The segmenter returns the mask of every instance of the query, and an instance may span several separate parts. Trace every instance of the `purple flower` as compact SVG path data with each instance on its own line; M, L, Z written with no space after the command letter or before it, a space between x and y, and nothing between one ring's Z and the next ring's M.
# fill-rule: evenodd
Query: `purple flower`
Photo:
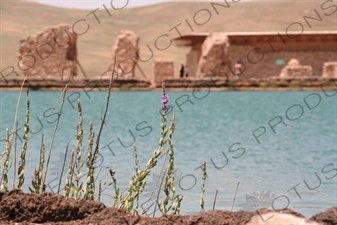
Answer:
M162 110L169 110L171 108L167 105L164 105L162 108Z
M162 83L163 95L161 99L162 104L163 102L162 110L168 110L169 108L169 106L165 104L169 103L168 102L169 97L166 92L165 89L164 80Z
M161 101L163 104L167 104L168 102L168 95L165 93L162 98Z

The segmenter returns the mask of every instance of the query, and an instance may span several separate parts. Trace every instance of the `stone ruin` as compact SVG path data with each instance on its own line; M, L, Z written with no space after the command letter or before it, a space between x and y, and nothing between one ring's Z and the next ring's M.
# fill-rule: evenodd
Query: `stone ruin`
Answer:
M161 82L167 78L173 78L174 76L174 65L173 61L163 60L159 59L155 59L154 62L154 82L157 83L161 84Z
M288 63L282 70L280 74L280 77L283 78L287 78L292 77L290 78L297 77L307 77L312 76L312 67L308 65L301 65L299 61L298 60L293 58Z
M135 68L138 62L137 54L139 53L139 36L134 33L133 31L129 30L121 30L118 34L114 45L111 52L112 60L111 64L109 66L109 70L114 70L114 61L116 56L115 70L118 74L118 78L135 78Z
M198 63L196 77L210 77L214 75L218 77L227 76L228 72L228 67L229 62L228 51L229 43L227 35L224 33L218 32L220 33L213 33L208 36L205 40L203 44L200 58ZM223 73L218 71L225 71Z
M59 78L63 73L63 78L69 77L77 75L77 55L76 42L77 36L73 32L70 25L65 24L61 24L56 26L50 26L45 28L40 32L34 35L21 40L18 54L19 60L18 65L24 76L29 75L27 76L46 78L46 77Z
M323 68L322 75L323 77L332 78L337 78L337 61L333 61L335 62L326 62L323 64Z

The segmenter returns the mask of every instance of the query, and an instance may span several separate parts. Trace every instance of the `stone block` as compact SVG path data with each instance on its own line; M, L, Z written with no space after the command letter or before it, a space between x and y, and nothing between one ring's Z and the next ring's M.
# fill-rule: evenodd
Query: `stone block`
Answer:
M154 80L157 84L157 82L161 82L167 78L173 78L174 76L174 65L173 61L163 60L159 59L155 59L157 60L154 60Z
M290 77L307 77L312 76L312 67L310 66L289 66L291 67L287 67L287 75Z
M324 77L331 77L336 78L337 76L337 61L335 62L326 62L323 64L323 68L322 75Z
M282 70L280 74L281 79L282 78L293 77L309 77L313 75L313 71L312 66L306 65L301 65L299 61L298 60L293 58L288 63Z

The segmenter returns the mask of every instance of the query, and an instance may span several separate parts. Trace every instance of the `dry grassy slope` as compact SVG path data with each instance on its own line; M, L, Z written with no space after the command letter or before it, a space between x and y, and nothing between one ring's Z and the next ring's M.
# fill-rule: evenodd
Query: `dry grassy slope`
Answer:
M322 11L321 6L324 1L314 1L278 2L271 1L257 2L242 2L235 3L228 1L230 8L216 6L219 16L209 3L202 2L194 3L172 3L160 4L146 7L116 10L107 5L111 16L106 13L102 5L96 5L100 10L95 12L101 22L99 24L93 15L86 16L93 10L79 10L51 7L30 2L18 1L1 1L0 5L1 21L1 51L0 66L1 70L10 65L16 66L18 61L17 54L20 39L33 34L41 30L46 26L62 23L74 24L77 20L86 19L90 28L88 32L78 37L78 57L88 75L93 76L98 76L106 70L111 59L110 50L115 41L116 33L122 29L130 29L136 32L140 37L141 57L145 59L150 57L150 53L145 45L150 45L154 51L154 57L147 62L140 63L141 68L145 71L147 76L152 76L153 58L164 58L174 60L177 71L180 62L184 62L188 48L178 48L173 45L164 51L155 50L154 42L159 35L168 34L171 38L179 36L175 30L169 31L180 23L179 30L182 34L192 33L184 20L188 20L192 24L194 32L225 31L284 31L292 22L301 22L304 26L305 31L314 30L337 30L337 12L330 16L325 16L324 13L332 13L333 9ZM311 21L312 28L308 27L303 19L304 15L316 17L314 9L322 16L322 21ZM206 20L208 16L206 9L211 13L210 20L204 25L196 25L193 21L194 15L199 23ZM163 38L157 45L164 46L167 40ZM77 26L78 32L87 25ZM219 4L226 4L219 1ZM141 76L138 71L137 76Z

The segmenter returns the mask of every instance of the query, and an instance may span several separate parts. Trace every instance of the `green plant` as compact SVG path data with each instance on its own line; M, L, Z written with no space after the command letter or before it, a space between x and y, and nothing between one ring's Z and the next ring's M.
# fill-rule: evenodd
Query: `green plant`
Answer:
M17 157L17 139L18 135L17 137L18 133L17 135L18 126L18 122L16 119L15 126L15 135L12 137L15 137L14 144L14 176L13 180L15 181L16 179L16 174L17 170L16 172L17 166L16 167ZM14 181L13 184L13 190L15 187L15 183Z
M68 153L69 146L71 138L70 138L67 144L66 149L64 156L63 163L62 162L62 167L61 171L60 176L58 187L58 192L57 190L58 195L60 193L60 189L62 181L62 177L64 170L65 166Z
M138 174L139 172L139 167L138 162L139 164L138 155L137 148L135 143L133 143L134 157L134 165L135 163L134 169L135 174ZM134 214L139 215L138 213L139 203L139 194L136 198L136 206L134 212ZM139 185L142 186L142 185L143 184ZM144 190L139 190L142 191Z
M200 211L203 212L204 212L204 198L206 187L206 183L205 185L207 177L206 166L206 161L204 161L201 168L202 170L203 175L202 178L201 192L200 207Z
M90 189L90 196L92 199L95 192L95 181L93 177L95 173L95 165L99 151L100 138L102 133L106 118L109 107L110 97L111 92L112 88L113 78L114 72L111 75L109 83L109 87L107 95L105 110L103 116L101 123L96 140L96 143L95 148L91 157L90 168L90 174L88 173L89 182L88 180L87 183L88 185L89 183ZM115 71L116 62L116 58L117 56L115 54L113 70L112 71ZM89 175L90 176L92 177L89 178Z
M156 201L156 205L163 214L173 213L179 215L182 198L176 191L174 156L174 145L173 136L175 129L175 116L174 114L168 127L167 122L167 113L169 109L168 102L168 97L163 81L163 95L161 99L162 104L161 115L161 131L158 143L158 148L153 151L152 155L148 160L143 169L140 169L137 146L133 142L134 168L134 172L124 193L119 190L115 176L115 171L107 167L108 171L106 175L106 180L108 173L113 181L109 182L105 181L102 188L100 183L98 195L100 197L101 192L111 185L114 189L113 204L114 207L122 208L129 212L139 215L139 199L145 188L147 178L151 173L152 169L156 166L163 155L166 155L163 165L163 171L168 158L168 165L165 169L164 175L162 181L164 183L163 190L165 196L162 202ZM106 106L101 125L97 135L95 148L93 148L95 134L93 130L92 122L89 123L89 130L86 166L88 170L85 183L81 182L81 171L84 165L82 160L83 128L83 122L82 107L79 99L77 103L78 109L78 118L76 142L75 150L72 151L69 163L67 161L67 155L70 139L67 145L58 186L58 193L60 192L61 180L63 172L67 163L67 171L64 186L64 196L78 199L83 198L89 200L95 200L96 166L99 149L99 143L108 110L112 80L111 76L108 96L107 94ZM38 166L34 171L31 185L28 189L34 193L44 193L46 188L45 184L54 141L63 108L66 93L70 84L70 80L62 92L62 100L58 115L52 136L47 159L45 165L46 153L44 139L44 134L42 134L39 162ZM23 143L17 172L18 176L17 187L20 188L24 183L24 172L28 142L30 103L29 97L27 91L27 106L23 138ZM8 173L11 163L11 147L14 134L10 135L8 128L6 131L6 148L0 159L4 161L1 176L0 185L1 183L0 192L8 192ZM202 194L202 210L204 201L203 197L205 190L206 170L206 166L204 161L203 173ZM17 129L17 121L15 127ZM96 173L99 174L101 170Z
M164 143L165 143L163 138L161 137L159 141L159 148L155 150L154 151L152 156L148 161L146 164L145 168L142 170L138 170L138 172L134 174L129 182L128 188L128 192L125 196L120 199L120 203L119 208L124 208L126 211L131 212L133 208L134 202L143 191L146 184L146 177L150 175L151 170L156 166L159 158L162 154L164 149L163 147ZM162 126L165 130L162 132L167 133L167 131L165 128L166 124ZM163 121L166 121L166 116L163 117Z
M44 173L42 183L42 193L45 192L46 185L46 181L49 165L51 155L53 147L55 136L58 128L59 122L61 117L64 104L65 100L65 97L68 90L70 84L72 80L72 78L70 78L69 81L64 88L62 92L62 100L59 111L57 115L58 116L56 122L52 136L47 159L45 172ZM63 74L63 71L62 72Z
M175 116L173 116L171 120L171 124L170 125L168 134L167 139L169 150L168 149L169 159L169 164L167 170L167 174L165 178L164 189L165 197L162 203L158 202L158 206L160 210L163 214L167 214L171 209L173 214L179 214L180 212L180 203L182 199L181 195L176 194L175 186L174 165L174 147L173 143L172 138L175 128Z
M89 136L88 140L87 159L86 164L88 168L87 178L86 183L86 185L84 189L84 198L88 200L94 200L94 192L95 188L94 187L95 183L94 176L95 163L97 158L97 154L95 160L93 157L93 151L92 153L93 147L94 134L93 131L92 123L90 120L89 127Z
M42 136L40 152L39 164L38 169L35 169L34 172L32 182L32 187L29 187L30 191L33 193L40 193L40 189L42 191L41 185L42 181L42 176L44 165L45 159L45 153L44 138L44 134L42 134Z
M74 156L74 151L72 151L71 156L71 157L68 168L67 173L66 182L65 180L64 195L65 197L69 197L70 192L72 188L72 180L73 172Z
M78 107L79 119L77 127L77 136L76 141L77 139L76 148L76 157L75 164L76 170L77 176L76 174L75 180L76 184L72 185L74 186L74 194L76 199L80 198L81 196L81 194L83 183L80 183L81 175L81 170L83 166L83 162L81 160L81 155L83 136L83 125L82 108L79 98L77 102Z
M114 171L110 169L109 168L109 172L113 182L113 187L115 191L114 193L113 202L112 206L117 208L119 204L119 198L120 190L117 186L117 184L116 180L114 176L115 175L115 171Z
M24 176L24 172L26 160L26 154L28 139L29 125L29 121L30 113L29 115L30 109L30 102L28 94L28 92L27 90L26 103L27 108L26 113L26 118L24 126L23 143L22 149L19 162L18 173L18 182L17 187L20 188L21 188L24 183L25 178Z
M2 174L0 182L0 192L2 192L3 193L8 191L7 182L8 184L8 173L10 161L10 156L11 144L13 135L9 135L9 131L10 130L6 129L6 147L4 152L3 155L5 158L3 167Z
M138 154L136 148L134 144L135 171L131 179L127 189L128 193L124 196L120 197L120 203L119 208L124 208L126 211L131 212L134 206L134 201L136 201L135 213L138 213L138 199L140 195L143 191L145 187L146 183L146 179L150 174L152 169L156 166L159 159L163 154L166 144L169 143L169 152L170 156L169 167L169 174L166 178L165 187L165 192L167 197L164 200L163 204L157 203L162 212L166 214L171 208L174 213L179 213L180 207L181 197L175 193L174 170L174 155L172 137L175 128L174 121L174 116L168 129L167 125L167 121L166 114L169 109L168 102L168 96L165 90L164 81L163 84L163 95L161 101L163 104L161 112L161 136L159 139L159 144L158 148L154 151L152 156L146 164L144 169L140 170L138 166ZM168 206L169 201L171 201L171 205Z

